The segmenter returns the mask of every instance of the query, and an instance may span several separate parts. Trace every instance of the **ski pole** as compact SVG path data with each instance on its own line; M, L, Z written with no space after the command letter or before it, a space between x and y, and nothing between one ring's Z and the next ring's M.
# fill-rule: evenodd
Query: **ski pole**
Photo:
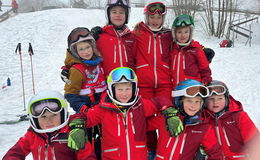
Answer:
M35 89L34 80L33 67L32 60L32 56L34 53L33 54L33 49L31 43L29 43L29 45L28 52L30 56L31 68L32 79L33 89L33 94L35 94Z
M25 107L25 98L24 83L23 72L22 57L21 47L21 43L18 43L17 47L16 48L15 52L16 54L18 50L19 52L20 58L21 70L22 82L23 96L24 108L24 112L26 110Z

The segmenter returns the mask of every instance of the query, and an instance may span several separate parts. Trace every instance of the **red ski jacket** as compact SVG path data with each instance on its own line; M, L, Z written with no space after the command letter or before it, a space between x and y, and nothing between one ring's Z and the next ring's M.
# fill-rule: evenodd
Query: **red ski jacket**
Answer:
M138 85L141 87L150 87L155 88L164 87L171 87L170 68L170 53L172 41L172 37L170 29L163 29L156 34L151 31L145 23L141 22L137 26L135 30L135 42L134 46L136 65L136 72L138 79Z
M194 124L186 124L183 132L179 136L175 137L170 137L169 133L166 129L165 120L164 116L159 114L158 116L149 120L148 123L149 127L147 128L150 130L158 129L159 136L158 141L156 155L156 160L190 160L194 159L196 152L201 145L205 147L205 151L208 156L208 160L223 160L223 154L221 150L221 146L218 143L214 130L214 128L210 126L209 122L202 119L198 122ZM184 119L182 115L178 116L182 119Z
M69 149L67 145L68 131L68 126L62 128L59 132L52 135L50 135L37 133L31 128L29 128L26 134L18 140L18 141L6 154L3 158L3 160L24 159L30 153L32 153L33 159L36 160L46 160L44 159L53 160L96 160L96 157L89 142L85 144L85 149L78 152L75 152Z
M179 45L175 43L174 43L172 52L171 53L171 69L173 81L173 90L177 85L178 83L184 80L188 79L192 79L197 80L204 83L205 84L211 81L212 81L211 72L210 68L209 67L209 63L205 55L201 45L196 41L192 40L191 44L182 48L181 49Z
M147 126L146 122L146 118L152 116L160 110L160 109L161 102L165 102L164 100L158 101L153 101L143 99L139 96L137 100L132 106L131 105L125 113L122 113L120 109L115 105L111 101L108 96L105 91L99 104L90 109L85 113L79 113L74 116L77 118L87 118L87 127L97 126L96 125L101 123L102 135L101 147L102 149L102 160L143 160L147 159L146 133ZM172 105L170 103L166 106ZM160 104L156 104L159 102Z
M238 160L243 160L247 159L248 153L247 146L251 142L258 136L260 136L258 129L256 127L246 112L243 111L243 109L242 104L238 101L237 101L231 96L230 95L229 102L230 100L229 107L229 111L226 112L222 115L218 117L214 116L214 114L208 110L205 110L207 118L209 118L212 126L216 129L215 130L218 140L222 147L222 149L225 155L226 159L231 160L231 159Z
M103 31L99 36L101 37L96 41L97 48L100 52L103 58L103 69L104 67L105 79L109 75L110 71L118 67L129 67L133 69L134 69L134 59L132 51L132 49L134 42L134 37L133 35L127 27L119 34L115 29L113 25L108 25L103 27Z

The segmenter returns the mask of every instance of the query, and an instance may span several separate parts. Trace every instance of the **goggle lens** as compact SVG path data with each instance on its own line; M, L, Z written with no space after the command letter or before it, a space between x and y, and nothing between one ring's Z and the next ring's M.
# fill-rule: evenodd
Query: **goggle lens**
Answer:
M151 14L156 14L154 13L159 12L160 15L161 13L161 15L166 13L166 9L164 5L160 3L154 3L148 6L148 12Z
M73 33L72 31L70 38L71 43L77 42L80 38L81 37L87 37L89 34L89 30L86 28L78 28L80 29L76 29Z
M134 80L135 78L135 76L134 71L128 68L122 68L118 69L114 71L113 72L111 75L112 81L117 81L122 80L120 79L124 76L127 80Z
M61 105L59 105L61 104L56 102L58 101L52 100L42 100L44 101L40 101L35 103L31 106L31 112L33 117L37 118L41 116L46 109L51 112L54 113L59 113L62 109Z
M176 27L180 27L183 26L184 23L184 26L194 25L194 22L191 16L185 15L186 16L181 16L176 19L175 22L174 26Z
M199 94L204 97L206 97L208 95L208 91L206 87L198 86L194 86L196 87L191 87L186 89L186 94L190 96L194 97Z
M213 85L215 86L210 86L206 87L209 89L209 94L210 96L214 93L218 95L224 95L226 92L226 88L224 86L220 85Z

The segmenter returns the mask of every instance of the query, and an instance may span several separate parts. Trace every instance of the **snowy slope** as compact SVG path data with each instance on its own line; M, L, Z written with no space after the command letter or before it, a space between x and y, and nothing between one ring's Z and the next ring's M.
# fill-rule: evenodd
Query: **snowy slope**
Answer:
M23 114L23 102L21 78L20 67L20 58L19 54L15 54L15 49L18 42L22 43L22 52L25 86L25 95L26 105L32 93L32 87L30 57L27 52L28 48L28 43L31 42L34 50L33 61L35 84L36 92L46 89L54 89L63 92L63 87L64 83L60 80L60 68L63 64L67 44L66 40L67 36L72 29L79 26L92 27L98 25L103 26L105 23L105 18L103 10L64 9L51 10L31 13L20 14L0 24L0 84L6 83L7 76L11 78L12 86L5 89L0 89L0 145L1 146L0 157L2 157L5 153L26 131L29 125L28 121L10 125L5 124L1 124L4 121L18 120L17 114ZM204 36L199 27L195 29L195 39L199 41L203 44L214 49L216 53L216 55L211 65L214 79L222 80L226 82L230 89L231 94L237 99L241 101L249 115L260 129L260 112L258 108L260 101L259 97L260 93L260 67L259 63L260 59L260 40L259 36L260 32L260 24L255 22L252 26L254 32L252 48L244 45L245 40L242 38L236 41L236 48L222 49L217 46L221 40L215 38ZM143 10L133 8L131 14L129 26L133 27L138 21L143 20Z

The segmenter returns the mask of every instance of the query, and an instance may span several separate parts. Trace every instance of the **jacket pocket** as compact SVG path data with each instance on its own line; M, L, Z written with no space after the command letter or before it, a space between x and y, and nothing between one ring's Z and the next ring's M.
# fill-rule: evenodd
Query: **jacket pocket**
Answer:
M104 149L103 154L102 158L103 157L105 159L120 159L120 151L119 153L120 149L118 147L116 148L112 148Z

